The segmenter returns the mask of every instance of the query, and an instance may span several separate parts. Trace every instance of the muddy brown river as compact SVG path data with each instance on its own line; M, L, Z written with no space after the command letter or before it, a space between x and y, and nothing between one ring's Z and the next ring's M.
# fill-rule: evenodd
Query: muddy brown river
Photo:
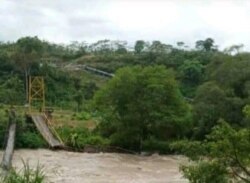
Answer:
M163 156L155 155L144 157L146 156L112 153L101 153L93 154L62 151L53 151L42 149L37 150L19 150L15 151L13 162L13 166L19 169L22 167L22 159L25 161L29 161L30 167L35 167L38 163L43 166L46 173L46 182L51 183L185 183L188 182L184 179L179 171L179 164L185 162L185 158L181 156ZM0 152L1 158L4 153Z

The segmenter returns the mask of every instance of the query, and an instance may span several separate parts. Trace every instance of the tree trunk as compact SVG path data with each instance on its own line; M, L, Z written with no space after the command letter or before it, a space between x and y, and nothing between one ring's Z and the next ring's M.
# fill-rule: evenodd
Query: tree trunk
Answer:
M11 167L12 164L11 164L14 151L15 142L16 126L16 113L14 109L11 109L9 112L9 125L7 143L3 157L3 159L1 165L2 169L6 171L8 171Z

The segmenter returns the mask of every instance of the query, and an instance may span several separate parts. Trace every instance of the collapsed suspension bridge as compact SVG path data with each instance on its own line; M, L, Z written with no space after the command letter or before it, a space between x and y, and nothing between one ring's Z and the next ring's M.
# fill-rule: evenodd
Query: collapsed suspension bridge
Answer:
M45 97L44 82L44 78L42 77L30 77L29 80L29 110L28 117L30 117L35 124L35 125L40 133L50 146L52 148L58 148L63 147L63 145L62 141L59 136L56 132L52 125L52 123L50 115L50 111L45 108ZM33 109L38 107L40 112L35 112L38 110L34 109L36 110Z
M33 77L30 76L28 86L29 86L28 93L29 109L26 115L35 125L37 129L48 144L52 149L59 148L63 148L64 145L61 139L52 125L52 121L50 111L45 108L45 97L44 82L44 78L39 76ZM13 108L9 110L9 122L6 141L6 145L1 165L1 167L5 172L11 168L11 163L15 145L16 123L16 114ZM90 66L84 65L67 65L64 69L75 70L83 70L99 75L110 78L114 77L114 74L103 71Z
M51 148L55 149L56 148L63 148L64 146L63 142L62 141L56 131L53 127L52 125L52 121L50 113L50 111L45 108L45 100L44 81L43 77L29 77L29 92L28 90L29 98L29 110L26 115L35 125L37 129L45 140ZM9 112L9 121L7 138L6 145L1 165L1 167L4 171L8 171L11 167L12 156L13 156L15 144L16 122L16 114L14 108L12 108Z

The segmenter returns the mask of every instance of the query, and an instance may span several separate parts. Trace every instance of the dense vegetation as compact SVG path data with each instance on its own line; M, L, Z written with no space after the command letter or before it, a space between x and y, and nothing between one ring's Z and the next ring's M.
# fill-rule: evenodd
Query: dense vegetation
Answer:
M102 135L111 139L111 143L126 148L132 148L136 150L143 150L145 145L149 140L160 141L168 141L178 137L184 137L190 127L190 120L188 119L189 109L180 93L172 71L166 69L162 66L154 66L145 67L137 66L135 67L127 67L120 70L116 73L116 77L108 82L106 86L96 93L94 100L98 110L102 111L102 121L99 126L99 129Z
M3 111L6 105L23 105L28 102L25 92L27 87L27 76L32 75L40 75L45 76L47 105L64 109L70 109L75 112L75 117L83 115L83 119L88 118L95 118L98 122L96 128L91 131L81 126L63 126L57 127L59 133L67 145L81 149L87 144L106 146L106 145L117 146L136 151L157 151L162 153L179 152L186 154L199 163L183 167L184 174L192 182L226 182L230 179L234 179L249 182L250 130L249 106L250 102L250 53L241 51L243 45L233 45L222 51L218 47L212 38L196 41L196 48L190 48L180 41L175 45L169 45L159 41L147 42L139 39L132 48L122 41L101 40L93 44L74 42L68 45L60 45L41 40L36 37L24 37L12 43L0 43L0 101L2 106L1 119L0 138L4 138L4 127L7 121ZM45 145L40 136L21 119L22 125L17 143L18 147L36 147L31 144ZM79 64L88 65L107 72L116 73L112 79L100 77L77 68ZM219 171L221 176L216 176ZM26 139L31 139L32 143Z

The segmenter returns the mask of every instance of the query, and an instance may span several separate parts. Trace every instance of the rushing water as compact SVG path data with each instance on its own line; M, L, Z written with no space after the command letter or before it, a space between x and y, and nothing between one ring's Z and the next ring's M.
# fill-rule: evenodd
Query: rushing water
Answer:
M185 158L178 156L164 156L154 155L146 157L142 156L125 154L109 153L87 154L89 153L78 153L62 151L53 151L41 149L37 150L19 150L15 151L13 162L13 166L18 168L22 167L22 158L25 162L28 160L30 165L34 167L38 164L43 165L47 176L47 182L52 183L178 183L186 183L187 181L183 179L181 174L179 171L179 164L185 161ZM2 151L0 154L2 157Z

